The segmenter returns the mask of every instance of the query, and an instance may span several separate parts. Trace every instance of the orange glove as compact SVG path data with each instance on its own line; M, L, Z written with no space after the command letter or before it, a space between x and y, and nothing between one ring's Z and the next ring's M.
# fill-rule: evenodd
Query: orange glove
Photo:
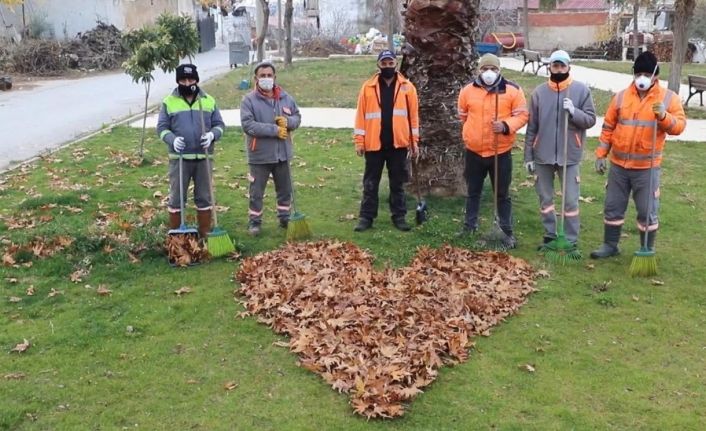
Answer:
M288 132L286 127L278 126L278 138L281 139L285 140L287 138Z
M288 122L286 117L282 116L276 116L275 119L275 123L280 127L282 127L287 128Z

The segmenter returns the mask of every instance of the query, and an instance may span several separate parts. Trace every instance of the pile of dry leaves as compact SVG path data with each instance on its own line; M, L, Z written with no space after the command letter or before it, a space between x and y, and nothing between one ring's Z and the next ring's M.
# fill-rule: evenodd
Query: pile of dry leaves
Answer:
M246 315L252 313L276 331L290 336L289 349L299 355L301 366L320 374L334 389L351 394L351 403L357 413L369 417L395 417L403 414L403 403L412 398L435 379L438 368L444 364L466 361L474 334L488 335L490 328L518 309L533 290L534 272L527 262L506 254L493 252L480 253L448 246L438 249L421 248L409 267L374 271L372 256L351 243L321 242L288 244L281 249L245 259L237 276L242 288L235 292L245 295Z
M182 234L177 234L173 235L168 235L165 244L169 262L175 266L184 267L206 261L209 257L208 251L200 241L196 235Z

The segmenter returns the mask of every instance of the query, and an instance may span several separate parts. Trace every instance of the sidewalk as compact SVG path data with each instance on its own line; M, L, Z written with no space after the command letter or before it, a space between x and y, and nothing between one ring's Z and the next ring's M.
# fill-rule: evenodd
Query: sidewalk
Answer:
M302 119L302 127L348 129L353 129L355 118L355 109L337 108L300 108ZM679 136L666 136L669 141L702 141L706 142L706 120L691 120L687 119L687 126L685 131ZM240 113L238 109L222 110L221 113L227 126L232 127L240 127ZM603 122L603 117L598 117L597 121L595 126L587 131L588 137L596 137L600 136L601 129ZM157 114L153 114L147 117L147 129L155 130L157 118ZM142 128L142 120L137 120L130 123L130 127ZM518 133L524 133L526 128L522 128Z

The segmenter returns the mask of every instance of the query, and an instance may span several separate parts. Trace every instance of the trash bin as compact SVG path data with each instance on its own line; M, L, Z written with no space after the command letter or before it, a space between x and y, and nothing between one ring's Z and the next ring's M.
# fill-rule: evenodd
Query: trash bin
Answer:
M250 56L250 47L246 43L242 42L229 42L229 63L231 68L235 67L239 64L241 65L245 65L249 64Z

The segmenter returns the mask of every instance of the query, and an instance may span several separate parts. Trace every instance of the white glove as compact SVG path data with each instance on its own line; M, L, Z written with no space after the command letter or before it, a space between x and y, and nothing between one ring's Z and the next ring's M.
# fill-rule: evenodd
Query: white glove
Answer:
M175 151L180 152L184 150L186 146L186 144L184 138L180 136L179 136L174 139L173 143L173 147Z
M571 115L573 116L575 111L575 108L571 99L567 98L564 98L563 101L563 109L567 110L570 114Z
M535 163L532 161L528 161L530 162L525 162L524 166L528 173L533 174L535 171Z
M203 149L205 150L209 148L215 138L213 132L208 132L201 135L201 140L200 144Z

